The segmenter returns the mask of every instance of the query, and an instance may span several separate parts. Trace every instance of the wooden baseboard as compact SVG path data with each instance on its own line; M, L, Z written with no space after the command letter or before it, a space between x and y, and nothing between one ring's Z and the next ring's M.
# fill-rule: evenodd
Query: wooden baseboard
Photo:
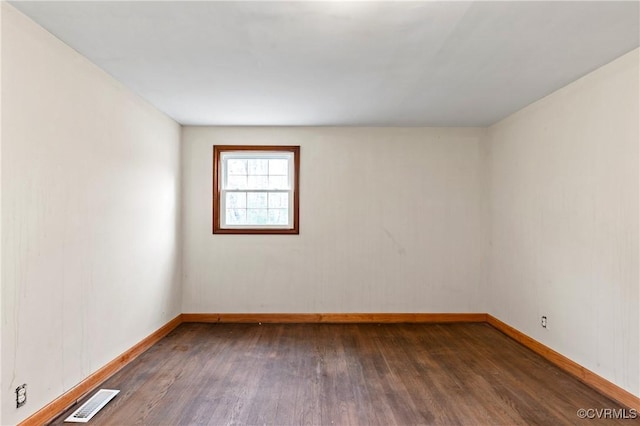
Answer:
M52 420L66 410L80 399L129 363L160 340L179 325L182 323L182 316L179 315L128 350L92 374L77 385L20 423L20 426L42 425Z
M640 398L625 390L595 373L523 333L489 314L487 314L487 323L549 361L566 372L574 376L584 383L608 397L630 408L640 411Z
M254 313L250 314L240 313L186 313L182 315L183 322L228 323L444 323L467 322L486 322L486 314L482 313L316 313L312 314L290 313Z

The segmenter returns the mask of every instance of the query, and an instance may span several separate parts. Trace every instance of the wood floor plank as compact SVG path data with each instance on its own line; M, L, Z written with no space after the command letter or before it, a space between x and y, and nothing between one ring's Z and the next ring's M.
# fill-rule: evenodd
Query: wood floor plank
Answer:
M122 370L105 382L101 387L118 389L122 392L91 420L92 425L223 425L232 424L263 425L432 425L603 424L640 425L640 419L580 419L576 413L579 408L623 410L621 406L578 381L528 349L486 324L271 324L187 323L180 326ZM52 422L59 425L75 406ZM617 412L634 415L630 410Z

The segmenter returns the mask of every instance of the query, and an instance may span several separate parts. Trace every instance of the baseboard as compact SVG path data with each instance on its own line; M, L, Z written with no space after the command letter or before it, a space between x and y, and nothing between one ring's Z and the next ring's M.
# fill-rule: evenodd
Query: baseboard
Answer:
M507 324L487 313L487 323L549 361L566 372L572 375L587 385L623 405L640 411L640 398L625 390L604 378L541 343Z
M102 383L160 340L179 325L182 323L182 316L179 315L122 354L89 376L77 385L20 423L20 426L32 425L39 426L51 421L66 410L78 400L88 393L92 391Z
M467 322L486 322L486 314L482 313L316 313L310 314L296 313L185 313L181 315L184 322L227 323L444 323Z

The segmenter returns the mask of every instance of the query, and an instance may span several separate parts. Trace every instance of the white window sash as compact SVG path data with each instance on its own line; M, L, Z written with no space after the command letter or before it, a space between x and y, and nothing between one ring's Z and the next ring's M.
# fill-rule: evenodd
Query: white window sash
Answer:
M222 179L220 191L220 227L224 229L294 229L294 186L295 178L294 153L284 152L250 151L230 151L222 153L220 161L221 165ZM252 224L241 225L227 224L226 219L226 193L239 193L288 193L288 222L286 225ZM259 189L255 188L237 189L228 189L227 181L228 179L227 166L227 162L234 159L285 159L288 163L288 189Z

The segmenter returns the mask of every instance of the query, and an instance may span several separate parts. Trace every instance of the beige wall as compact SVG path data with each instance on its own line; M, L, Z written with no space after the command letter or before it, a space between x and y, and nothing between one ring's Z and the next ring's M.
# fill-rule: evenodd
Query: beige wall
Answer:
M638 256L639 186L639 84L638 49L628 54L524 109L490 128L491 222L490 302L486 309L497 317L636 395L640 395L640 328ZM544 329L539 325L542 314L548 316L548 328Z
M2 352L2 425L15 424L46 404L180 313L179 260L179 125L153 109L78 54L3 2L2 7ZM28 383L28 403L20 409L15 409L15 386Z
M183 132L183 225L184 245L183 312L484 312L481 291L485 277L485 194L482 142L485 131L476 129L382 128L232 128L184 127ZM280 144L301 145L301 231L299 236L211 235L212 149L213 144Z

